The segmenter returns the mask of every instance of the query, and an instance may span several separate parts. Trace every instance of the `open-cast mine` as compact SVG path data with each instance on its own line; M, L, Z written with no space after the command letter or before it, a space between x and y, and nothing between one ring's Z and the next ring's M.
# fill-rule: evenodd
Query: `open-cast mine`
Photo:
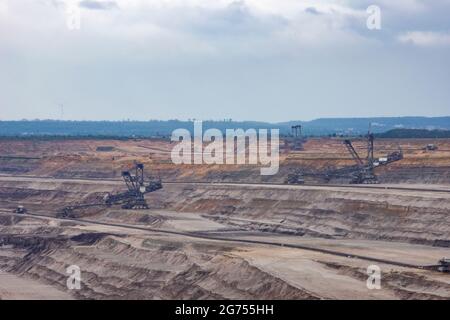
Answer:
M0 299L450 299L450 140L401 139L378 139L366 158L367 140L362 139L346 142L338 138L316 138L298 142L281 141L280 170L276 176L261 176L256 165L174 165L169 158L173 144L161 139L98 140L80 139L1 139L0 144ZM80 268L80 288L68 288L69 266ZM374 267L379 271L379 287L370 281ZM426 146L439 145L436 150Z

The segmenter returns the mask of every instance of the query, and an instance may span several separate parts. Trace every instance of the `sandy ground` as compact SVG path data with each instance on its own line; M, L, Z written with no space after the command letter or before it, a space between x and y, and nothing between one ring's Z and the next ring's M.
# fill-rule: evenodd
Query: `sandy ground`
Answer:
M65 292L58 290L50 285L42 284L41 282L17 276L0 270L0 300L56 300L65 300L72 299L71 295Z
M253 184L249 184L241 183L240 186L245 187L272 188L307 190L333 190L338 189L344 191L358 192L358 188L362 192L386 193L387 189L394 188L388 191L393 194L400 193L398 194L408 193L412 195L419 195L425 192L430 195L438 191L442 191L437 194L441 196L447 194L450 198L450 186L446 185L432 184L388 184L366 185L354 185L350 186L342 185L331 186L299 185L289 185ZM123 186L123 181L119 179L110 180L106 179L85 179L77 178L69 179L48 177L30 176L13 176L0 174L0 181L11 182L33 182L41 184L46 183L50 185L53 184L56 186L60 184L77 184L100 186L98 185L115 186ZM205 183L197 182L192 185L208 185L210 184L228 186L234 186L235 184L226 182L220 183L215 182ZM185 182L180 182L176 184L190 184Z
M296 249L244 243L202 239L177 235L169 235L157 232L129 229L135 226L127 223L128 227L115 227L86 223L76 227L83 231L117 233L128 237L120 241L139 248L146 248L141 244L145 241L156 242L162 240L171 242L223 245L233 248L232 254L245 260L264 271L296 287L321 297L332 299L359 299L363 298L376 299L398 299L390 290L371 290L367 289L365 282L345 274L340 274L327 267L322 262L335 263L365 270L368 266L375 264L380 266L383 271L390 272L394 271L417 272L426 274L441 282L450 284L450 277L445 274L435 273L353 258L341 257L310 250ZM224 228L219 224L192 214L182 214L175 212L155 211L154 216L162 216L169 221L161 231L168 230L167 226L172 226L171 230L176 230L184 232L210 230L210 235L224 238L249 240L307 246L313 249L324 249L351 255L360 255L416 265L429 265L436 264L437 260L450 253L449 248L443 248L396 242L344 239L346 240L333 240L263 233L235 232L228 230L221 232ZM117 261L126 263L113 254L103 254L102 256L112 262ZM48 221L51 225L61 223L62 219L41 218ZM146 267L158 269L160 265L148 266Z
M112 238L130 249L130 254L124 255L123 249L108 249L86 246L74 247L70 250L76 252L74 263L82 263L80 255L95 258L99 263L89 263L89 272L109 275L104 281L111 282L116 278L126 276L127 268L144 268L150 272L170 272L176 274L183 272L183 264L171 262L170 255L177 254L187 255L195 264L203 265L207 268L223 268L224 275L212 274L210 279L239 276L240 271L234 270L235 261L245 261L260 273L252 282L266 281L269 276L306 294L324 299L397 299L402 298L392 287L392 279L387 281L385 287L383 282L380 290L371 290L367 288L365 271L369 265L376 264L381 268L382 276L396 274L414 274L418 277L425 277L427 284L414 283L401 289L406 292L446 296L450 296L450 290L445 289L445 284L450 287L450 277L445 274L396 266L300 249L275 246L214 240L148 231L130 229L134 225L114 227L85 222L84 225L76 225L64 230L68 234L84 232L117 234ZM216 230L210 234L237 240L244 239L306 245L312 248L328 249L353 254L361 254L415 264L430 264L450 251L446 248L441 248L394 242L354 240L332 240L260 233L221 231L220 224L190 215L183 216L174 212L169 212L163 217L170 222L164 226L170 225L181 231L193 231L197 226L199 231ZM33 280L6 273L0 273L0 298L5 299L69 299L69 295L52 287ZM40 226L35 221L41 221L40 225L56 227L65 222L61 219L32 217L30 223L25 219L16 226L29 230ZM167 248L167 252L161 251L161 258L147 258L145 252L162 246ZM205 280L204 288L212 292L221 292L211 280ZM72 256L64 256L62 252L57 255L69 263ZM237 293L229 293L227 288L223 294L232 296ZM207 262L203 260L207 254L217 258L207 258ZM284 298L276 294L270 298ZM395 286L403 280L394 280ZM158 210L157 215L163 216L163 212ZM338 266L337 270L329 264ZM189 279L195 275L186 275ZM212 262L220 256L220 260ZM439 287L432 283L440 283Z
M318 253L306 252L302 250L284 249L268 250L261 249L248 252L241 252L238 255L246 259L252 264L273 275L282 279L290 284L327 299L398 299L393 293L383 289L377 290L371 290L367 288L365 281L353 278L347 275L336 273L317 261L336 261L342 263L348 263L344 262L339 259ZM362 268L366 267L360 263L355 263L355 265Z
M277 299L287 298L296 299L450 299L450 278L448 274L351 257L357 255L416 265L432 265L445 256L450 257L448 212L450 201L448 178L450 162L450 140L439 141L440 152L427 153L422 150L425 141L402 141L405 159L386 168L401 171L387 183L374 186L332 186L251 184L247 182L260 182L259 169L240 167L175 167L167 161L171 146L163 141L110 141L0 142L0 151L8 155L38 156L38 159L1 159L0 164L0 244L8 243L8 250L0 250L0 299L175 299L252 299L256 298ZM119 207L80 212L80 217L93 222L113 223L117 226L71 222L54 217L61 208L73 203L88 201L107 192L116 192L125 188L119 172L130 168L135 160L142 161L152 174L155 169L168 181L223 181L219 183L167 183L162 190L147 196L152 209L143 211L123 210ZM305 151L282 155L282 165L305 166L324 168L330 165L351 165L352 161L340 140L311 138L305 145ZM65 268L69 264L79 264L86 276L84 291L71 295L57 289L63 287L66 279ZM382 286L380 290L369 290L366 285L367 267L376 263L382 271ZM44 218L14 215L11 210L21 203L31 212L49 216ZM377 156L396 149L395 141L377 141ZM99 153L95 149L103 144L116 147L113 153ZM420 175L425 167L430 171L437 170L429 180ZM281 167L282 173L271 182L281 182L289 169ZM311 250L279 246L274 244L301 245ZM350 256L340 256L313 250L329 250ZM233 241L205 239L198 235L225 238ZM399 177L412 183L389 183ZM238 240L269 242L273 244L247 243ZM356 142L357 150L363 150L365 144ZM224 181L241 181L247 183L238 185ZM163 231L198 234L181 235ZM153 231L139 230L132 227L155 229ZM436 239L444 242L436 247Z

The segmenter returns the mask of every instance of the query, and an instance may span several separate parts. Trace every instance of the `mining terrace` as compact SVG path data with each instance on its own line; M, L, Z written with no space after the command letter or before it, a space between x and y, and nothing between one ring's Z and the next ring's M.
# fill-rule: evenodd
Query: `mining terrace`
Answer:
M376 141L375 156L380 157L400 146L404 155L402 160L374 169L380 184L363 185L310 181L300 185L285 184L286 178L297 167L313 172L353 165L353 160L338 138L317 138L306 141L301 152L282 147L279 173L274 176L260 176L260 166L242 165L174 165L169 158L173 145L168 141L152 139L116 140L0 139L0 299L450 299L450 273L438 272L434 266L444 257L450 258L450 140L401 139ZM60 214L66 206L101 201L107 193L121 192L126 187L120 176L123 170L132 168L135 162L145 164L146 174L161 178L163 188L144 195L149 209L133 210L114 206L81 208L68 217ZM71 265L80 266L82 281L80 290L68 290L66 268ZM381 289L368 289L367 284L367 267L378 265L381 272ZM365 141L354 141L355 149L364 154ZM438 150L425 150L427 144L437 144ZM26 207L26 213L15 212L18 206Z

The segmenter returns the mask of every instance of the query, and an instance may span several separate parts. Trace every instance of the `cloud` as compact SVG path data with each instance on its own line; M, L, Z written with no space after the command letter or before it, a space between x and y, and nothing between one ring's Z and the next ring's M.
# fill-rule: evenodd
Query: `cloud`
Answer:
M420 31L414 31L410 32L403 33L398 36L398 40L403 43L407 43L419 46L427 47L436 46L446 46L450 45L450 33L437 32L433 32L429 31L428 32Z
M448 46L436 45L448 43L449 18L450 0L240 0L25 0L0 0L0 87L4 88L0 101L1 117L47 117L57 101L63 101L68 108L72 104L72 117L100 118L107 117L116 118L129 117L129 112L150 117L230 117L253 118L259 115L269 118L333 116L423 112L448 113L450 73L446 72L450 64ZM371 4L380 4L382 17L382 29L377 32L366 28L366 8ZM70 2L81 5L81 30L67 29L67 6ZM421 50L420 46L429 45L430 50ZM423 105L434 105L430 110Z
M0 14L6 14L8 11L8 2L6 2L0 1Z
M84 1L80 1L79 6L82 8L94 10L108 10L113 9L118 7L116 2L114 1L102 1L86 0L82 0Z
M157 56L176 59L188 53L199 57L212 55L227 58L232 56L257 57L277 55L295 55L299 50L353 46L362 47L372 44L390 45L392 40L420 45L447 43L446 35L424 35L417 33L408 33L409 30L428 30L435 33L437 28L450 28L447 17L441 17L450 2L446 0L431 0L438 10L423 0L400 0L394 3L386 0L380 0L383 25L381 31L371 31L366 28L367 6L372 1L332 0L281 0L97 0L42 0L30 3L26 0L11 1L7 19L0 19L0 39L6 48L8 43L34 52L38 45L37 51L54 51L57 56L65 56L67 33L65 11L67 3L76 1L82 9L81 31L70 36L81 56L92 54L95 58L106 48L125 55L131 52L150 59ZM42 46L43 39L49 39L52 45ZM15 30L14 35L4 30ZM28 40L19 42L18 38ZM409 18L412 13L415 19Z
M305 13L306 12L316 15L318 15L321 13L314 7L309 7L305 9Z

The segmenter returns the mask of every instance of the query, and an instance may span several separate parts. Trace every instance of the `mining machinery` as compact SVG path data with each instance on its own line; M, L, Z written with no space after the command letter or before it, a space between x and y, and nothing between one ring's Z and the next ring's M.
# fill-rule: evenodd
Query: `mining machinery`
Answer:
M426 151L434 151L438 150L438 149L437 145L433 144L429 144L425 146L424 149Z
M355 184L377 184L378 182L377 176L375 174L374 170L376 166L382 165L386 165L399 160L403 159L403 152L399 144L398 146L399 150L388 154L385 158L375 159L374 156L374 135L371 131L370 126L367 135L367 156L364 162L360 157L353 146L351 141L347 139L343 142L349 152L356 163L356 167L351 173L351 178L350 183Z
M373 143L374 139L373 135L369 134L367 142L367 159L364 161L357 152L353 146L351 141L347 139L343 141L343 142L356 164L355 165L337 169L333 168L329 168L319 172L309 172L305 170L296 169L293 173L289 174L286 180L287 184L305 184L305 177L313 178L327 183L333 179L341 179L350 180L350 184L374 184L378 183L377 178L374 173Z
M362 158L355 149L351 140L347 139L343 141L343 143L355 162L355 165L337 169L333 168L329 168L319 172L309 172L296 169L293 173L288 175L286 182L288 184L304 184L305 182L304 177L311 177L327 183L333 179L349 180L351 184L377 184L378 180L374 171L375 167L388 164L403 159L403 152L399 145L399 150L388 154L385 158L375 159L374 156L374 136L369 127L369 130L367 136L367 155L365 159Z
M356 163L357 169L351 172L351 177L350 184L374 184L378 183L377 177L374 173L373 154L373 143L374 139L372 134L369 133L368 138L368 149L367 161L365 162L362 160L354 148L350 140L344 140L344 144L349 152Z
M121 205L121 209L148 209L148 205L144 197L144 195L158 190L162 188L162 183L160 179L153 178L146 182L144 176L144 165L140 163L135 163L134 171L122 171L122 178L124 181L127 188L126 191L114 194L106 194L101 201L95 203L79 204L65 207L60 214L61 216L66 217L71 216L74 210L92 207L100 207L117 205Z
M148 209L148 206L144 198L144 194L148 193L153 192L162 188L161 180L157 180L151 181L147 184L145 183L144 178L144 165L139 163L135 165L134 175L129 171L122 171L122 177L126 185L128 190L122 193L110 195L107 195L105 199L105 203L109 205L121 203L123 209Z
M300 138L302 134L302 125L295 125L291 126L291 132L293 137L296 138Z
M305 182L304 177L304 173L298 169L293 172L294 173L288 174L286 181L287 184L297 184L297 185L306 183Z
M390 153L387 155L387 159L386 163L384 163L385 165L393 162L398 161L403 159L403 151L400 145L398 143L398 151L393 151L395 152Z
M437 269L441 272L450 273L450 259L448 258L443 258L438 261L439 264Z
M429 265L421 267L423 268L423 269L436 271L444 273L450 273L450 258L443 257L443 258L438 261L437 264L433 265Z
M305 141L303 137L302 136L302 125L294 125L292 126L291 127L291 132L290 136L286 137L285 140L285 149L288 150L300 151L303 150L303 144Z
M20 205L16 207L14 211L14 213L21 214L23 214L27 213L27 209L24 206Z
M298 169L287 177L286 183L291 184L305 184L305 177L308 177L322 181L327 183L333 179L350 181L351 184L374 184L378 183L377 178L374 172L373 147L373 141L369 136L368 147L368 153L367 160L362 159L353 146L351 141L347 139L343 141L343 142L356 164L354 165L337 169L333 168L328 168L320 172L302 171Z

